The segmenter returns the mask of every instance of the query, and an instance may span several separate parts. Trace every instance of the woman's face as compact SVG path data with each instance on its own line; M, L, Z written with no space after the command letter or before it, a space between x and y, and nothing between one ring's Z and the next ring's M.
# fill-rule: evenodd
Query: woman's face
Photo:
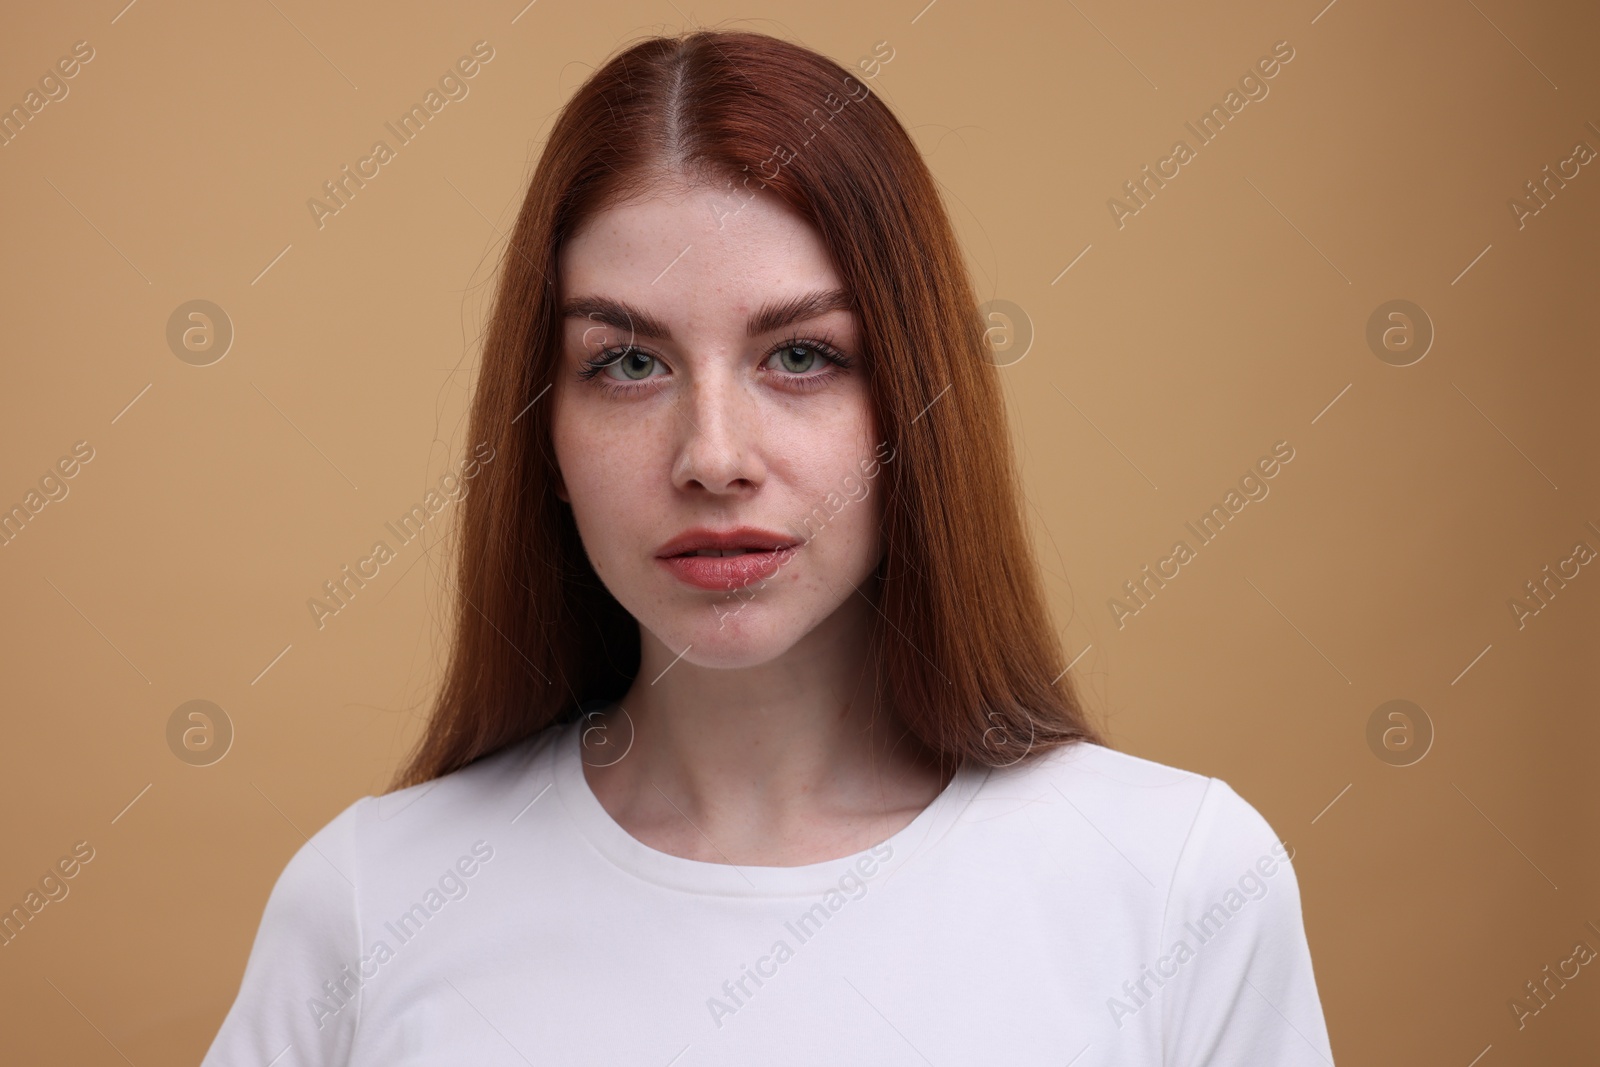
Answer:
M761 665L783 654L837 611L871 612L857 591L881 559L877 473L893 451L878 444L863 368L861 328L854 312L835 303L842 284L817 231L766 192L746 201L709 185L663 186L649 199L618 205L592 218L561 250L563 345L553 394L553 443L561 479L558 494L570 503L589 561L610 592L672 654L704 666L731 668ZM682 536L752 527L760 547L795 546L743 559L675 558Z

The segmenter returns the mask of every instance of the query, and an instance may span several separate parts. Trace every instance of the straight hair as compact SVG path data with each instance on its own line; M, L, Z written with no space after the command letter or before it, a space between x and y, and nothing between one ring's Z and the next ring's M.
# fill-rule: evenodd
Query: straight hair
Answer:
M906 130L876 94L837 62L795 43L748 31L700 30L635 42L594 71L557 116L504 251L469 416L471 440L493 446L493 462L462 502L454 550L453 637L444 680L429 720L392 788L424 783L578 715L588 700L616 700L628 690L640 665L639 624L608 592L589 564L569 506L557 497L549 401L563 336L557 256L586 219L673 176L712 183L727 192L729 210L761 190L776 197L820 232L864 327L863 368L877 425L894 458L883 466L883 554L868 652L878 698L944 766L967 759L991 766L1012 764L1073 742L1107 743L1084 714L1049 614L1026 530L999 379L966 266L934 180Z

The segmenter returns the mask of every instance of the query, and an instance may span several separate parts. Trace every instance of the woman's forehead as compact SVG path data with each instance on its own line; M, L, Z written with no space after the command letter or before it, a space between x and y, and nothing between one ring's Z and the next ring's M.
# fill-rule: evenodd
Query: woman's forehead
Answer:
M830 252L817 229L769 192L740 197L707 184L686 188L661 190L649 196L611 205L585 221L561 248L560 267L575 288L597 282L627 280L657 288L675 285L721 283L732 288L736 282L797 272L835 283Z
M681 331L695 323L734 326L756 337L799 320L852 309L854 303L833 266L831 255L814 227L769 196L749 201L741 211L736 201L719 227L709 208L722 204L719 191L705 187L619 204L594 217L563 247L560 263L562 313L569 318L584 318L655 339L671 340L675 323Z

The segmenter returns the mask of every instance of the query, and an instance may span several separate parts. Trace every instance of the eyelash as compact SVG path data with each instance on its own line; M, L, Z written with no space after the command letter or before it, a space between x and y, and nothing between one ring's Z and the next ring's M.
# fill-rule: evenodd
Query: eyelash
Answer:
M834 347L831 336L824 335L818 338L792 337L776 345L768 351L763 363L774 354L790 347L810 348L836 368L818 374L797 375L779 372L787 378L789 387L804 391L820 388L836 380L853 365L854 361ZM601 373L607 367L636 351L654 359L659 358L638 346L630 344L604 350L583 362L583 367L577 374L579 381L592 382L607 395L622 396L638 393L653 386L646 384L650 379L640 379L636 385L625 385Z

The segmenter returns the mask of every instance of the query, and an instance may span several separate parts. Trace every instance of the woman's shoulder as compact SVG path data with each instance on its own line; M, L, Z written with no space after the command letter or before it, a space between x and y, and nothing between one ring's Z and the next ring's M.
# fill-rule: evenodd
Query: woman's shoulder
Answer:
M1183 879L1204 881L1251 867L1261 855L1276 856L1286 865L1292 850L1286 850L1266 817L1224 779L1081 740L992 771L985 792L993 796L1020 795L1039 799L1029 817L1036 826L1053 826L1060 834L1077 836L1088 831L1123 854L1151 886L1168 887ZM1042 819L1040 809L1054 814Z
M429 841L445 837L453 848L465 827L505 825L548 783L550 767L546 756L566 727L560 722L494 751L457 770L422 783L357 801L364 809L356 819L363 852L373 848L382 853L426 846Z
M562 723L550 725L530 736L502 747L457 770L419 784L368 798L372 819L385 824L398 821L402 825L425 822L432 811L442 814L472 813L474 809L490 808L509 799L509 793L527 782L536 764L564 728Z
M279 881L318 881L330 866L351 889L366 876L383 880L416 861L431 865L439 849L458 851L462 834L508 823L533 796L521 796L531 788L537 793L540 760L562 728L559 723L494 751L457 770L422 783L390 792L360 796L333 816L304 842L287 864Z
M1091 741L1077 741L1038 753L992 771L990 788L1011 792L1038 793L1086 813L1091 811L1111 816L1124 825L1180 823L1193 815L1217 778L1119 750Z
M343 808L301 844L283 867L268 897L235 1002L206 1057L204 1065L268 1061L294 1047L298 1063L343 1063L350 1052L361 1010L361 981L374 964L373 947L363 938L373 918L405 914L404 922L420 923L464 893L481 865L493 859L502 833L528 799L519 792L538 788L537 763L558 727L508 745L450 774L387 794L363 796ZM390 951L380 937L378 963Z

